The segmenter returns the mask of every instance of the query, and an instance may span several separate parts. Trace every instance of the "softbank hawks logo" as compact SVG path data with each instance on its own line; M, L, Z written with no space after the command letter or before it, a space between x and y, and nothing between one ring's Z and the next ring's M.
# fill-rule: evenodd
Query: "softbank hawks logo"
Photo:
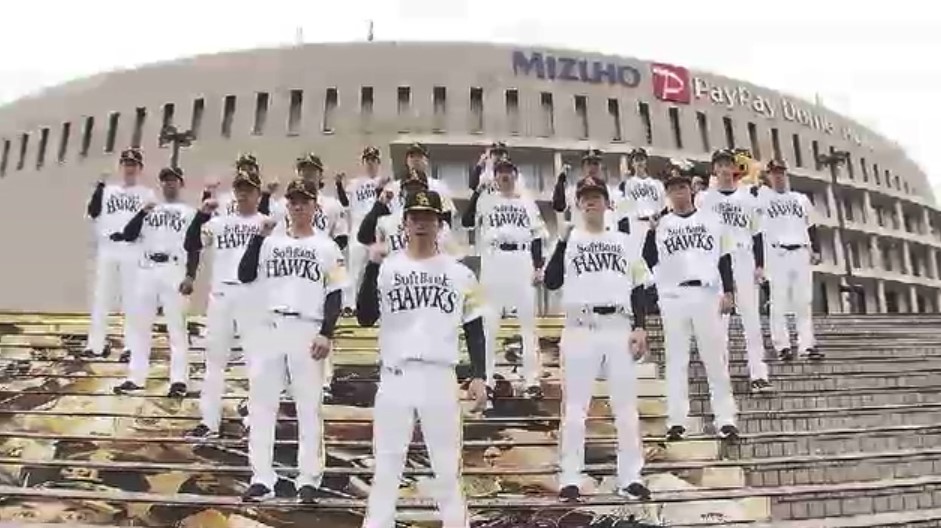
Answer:
M223 231L220 235L216 237L216 249L223 250L241 248L246 246L251 237L260 232L260 226L256 224L232 224L224 226Z
M178 233L182 231L186 225L181 211L177 210L160 209L152 212L146 216L145 221L147 225L154 230L158 230L162 229L171 230Z
M805 213L801 204L795 199L788 199L786 200L778 200L771 202L766 212L769 218L774 218L788 216L803 217Z
M113 214L119 212L126 212L135 213L141 209L142 203L140 196L133 194L113 194L108 199L105 205L106 214Z
M627 259L623 256L623 251L620 245L603 242L593 242L586 244L577 244L575 249L576 253L571 262L577 276L587 273L598 273L606 271L613 271L619 274L626 275L628 271Z
M525 208L513 205L497 205L487 214L487 221L490 228L499 228L505 226L524 228L530 228L530 219Z
M365 203L377 198L377 187L375 183L370 181L357 188L354 194L354 200L359 203Z
M719 217L722 223L727 226L741 228L747 228L749 224L749 219L740 204L725 202L719 202L714 206L713 210Z
M446 314L452 314L458 306L459 296L458 292L454 290L453 280L445 274L431 274L427 272L413 272L406 274L395 272L390 291L385 295L385 299L388 303L391 313L427 308L436 309Z
M270 258L265 261L265 270L267 278L273 278L293 276L319 283L323 277L316 251L310 248L296 247L274 248Z
M663 247L668 256L677 252L693 250L711 251L715 246L715 237L703 224L685 226L668 228L663 241Z
M653 185L647 184L636 184L628 188L626 193L629 198L636 201L641 200L658 200L658 191Z

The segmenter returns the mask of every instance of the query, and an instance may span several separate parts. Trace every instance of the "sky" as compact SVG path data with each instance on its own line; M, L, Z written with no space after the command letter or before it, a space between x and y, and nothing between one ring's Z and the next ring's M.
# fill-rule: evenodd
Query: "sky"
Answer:
M4 6L4 27L0 35L0 105L44 87L100 72L197 54L294 44L300 31L305 42L337 42L365 40L370 19L374 21L375 40L446 41L479 41L557 46L629 56L681 65L751 82L810 100L818 96L826 107L846 115L898 142L927 173L941 199L941 156L935 155L941 138L941 10L931 1L906 0L857 2L841 0L720 1L684 0L638 2L629 0L580 0L566 3L529 0L264 0L170 0L135 2L104 0L33 0Z

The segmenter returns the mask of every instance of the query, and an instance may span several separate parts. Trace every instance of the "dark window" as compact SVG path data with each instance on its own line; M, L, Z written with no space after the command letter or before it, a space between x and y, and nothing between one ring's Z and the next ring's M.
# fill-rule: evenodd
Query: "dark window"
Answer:
M135 111L135 121L134 128L131 140L131 147L138 148L141 146L142 142L143 130L145 125L147 114L146 108L142 107L138 107Z
M582 95L574 95L574 101L575 111L578 123L577 138L584 139L589 137L589 127L587 111L587 97Z
M802 148L800 138L798 134L792 134L792 143L794 154L794 160L796 167L803 167L803 159Z
M57 161L62 164L66 158L70 134L71 126L71 122L66 122L62 124L59 146L57 156Z
M855 179L855 170L853 160L850 154L845 161L845 168L846 166L848 176L851 180Z
M5 139L3 141L2 151L0 151L0 176L5 176L8 164L9 154L11 144L9 140Z
M518 90L514 89L508 89L505 93L505 97L507 121L508 130L511 135L518 135L520 131L519 96Z
M291 90L289 98L289 108L287 128L288 135L296 135L299 133L302 121L303 99L303 90Z
M434 124L433 131L439 133L445 130L447 108L446 91L446 87L442 86L435 86L433 89L433 110Z
M638 110L644 130L646 144L651 145L653 142L653 133L649 105L644 102L638 102Z
M18 160L16 170L19 171L23 169L25 165L26 154L28 149L29 135L28 133L23 133L20 137L20 147Z
M410 110L411 98L410 87L404 86L399 86L397 92L397 113L400 117L409 114Z
M895 187L897 190L901 190L900 179L901 178L897 175L895 176L894 177L894 183Z
M903 187L904 191L906 194L910 194L910 189L909 185L907 181L903 181Z
M202 98L198 98L194 100L193 105L190 129L194 138L198 138L201 127L201 124L205 107L205 100Z
M612 141L619 142L623 140L619 103L618 99L608 99L608 113L611 118L612 128Z
M749 122L747 126L747 131L748 131L751 153L755 160L761 160L761 154L760 143L758 137L757 127L755 123Z
M683 148L682 132L679 113L679 109L675 107L671 107L669 110L669 117L673 134L674 145L678 150Z
M708 153L711 149L709 134L707 117L704 112L697 112L697 122L700 134L702 150Z
M881 178L878 164L873 163L873 169L874 181L877 185L881 184Z
M174 124L175 105L172 103L167 103L163 105L162 116L161 133L157 140L160 147L166 146L169 143L163 139L162 131L169 126Z
M338 92L336 87L326 88L325 96L323 120L322 127L322 131L326 133L331 133L335 130L333 124L335 111L338 105Z
M252 129L252 135L263 135L268 113L269 101L269 94L265 92L260 92L256 94L256 100L255 111Z
M869 171L868 166L866 162L866 158L862 157L860 159L860 167L862 172L863 180L864 182L868 182L869 178Z
M554 135L554 106L552 93L546 92L542 92L540 98L540 102L542 117L542 129L540 135L546 137Z
M235 95L228 95L224 97L223 108L223 113L221 127L221 135L225 138L230 138L232 133L232 126L236 110L237 100Z
M46 151L48 143L49 133L50 132L49 128L42 128L40 134L40 138L37 152L36 167L38 171L44 166L45 160Z
M771 132L772 154L775 160L783 160L782 151L781 152L779 132L777 128L771 128Z
M470 126L471 132L478 133L483 132L484 126L483 89L475 87L470 89L470 101L471 121Z
M374 98L373 97L373 87L369 86L361 86L360 101L360 109L361 125L365 132L369 132L372 119Z
M116 112L112 112L109 116L108 128L106 136L106 140L104 150L106 153L110 153L114 151L119 123L120 113Z
M822 165L819 161L820 150L819 149L819 144L817 140L812 140L812 154L816 170L821 170Z
M732 119L729 117L723 117L723 123L726 141L727 148L735 148L736 144Z
M85 119L82 136L82 140L80 152L81 158L87 157L91 145L94 127L94 117L90 116Z
M854 221L853 205L851 199L847 198L844 203L844 208L845 220L850 221Z

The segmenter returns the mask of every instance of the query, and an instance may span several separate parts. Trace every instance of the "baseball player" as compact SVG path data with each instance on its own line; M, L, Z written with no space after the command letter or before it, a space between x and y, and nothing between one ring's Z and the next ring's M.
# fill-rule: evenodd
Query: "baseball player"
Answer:
M665 190L661 181L650 176L647 168L648 156L646 150L642 148L634 148L629 155L630 176L621 183L619 187L624 197L621 203L620 215L628 215L632 229L632 235L638 238L640 245L645 239L651 220L656 218L661 213L665 206Z
M819 263L821 259L817 233L812 214L813 207L806 195L789 189L787 166L783 161L773 160L767 165L772 189L758 193L764 217L764 236L768 253L766 257L770 281L770 323L773 346L781 359L792 360L796 355L814 360L823 358L823 353L816 348L812 319L813 272L811 266ZM791 346L785 315L788 311L794 313L797 336L797 353Z
M635 359L640 359L647 350L643 285L647 280L648 271L632 238L625 233L605 228L605 214L610 205L609 188L599 177L585 177L576 186L576 200L583 219L583 225L568 226L558 241L546 270L545 283L549 290L562 289L562 304L565 321L560 343L561 358L563 365L563 404L560 437L560 499L570 501L579 499L584 461L585 423L595 381L601 369L605 370L618 439L617 478L619 495L632 499L649 499L650 492L640 479L644 460L637 403L637 386Z
M495 184L494 180L495 172L494 167L497 162L509 158L509 154L505 142L494 142L494 143L482 153L470 175L469 184L471 191L477 191L483 183L484 187L483 192L490 193L494 191Z
M770 391L771 385L768 379L768 368L764 361L764 344L759 311L759 286L764 274L764 242L760 227L760 209L758 200L747 186L739 186L735 176L735 159L733 151L722 149L712 154L712 167L717 179L717 187L700 192L695 199L697 209L712 211L720 221L731 244L731 259L735 291L736 308L741 317L745 337L752 392ZM730 317L724 316L727 330Z
M206 184L201 199L203 201L213 198L217 201L218 205L213 214L237 214L237 205L234 190L226 192L219 192L219 188L222 183L217 179L210 179ZM252 154L240 154L236 160L235 165L236 172L254 172L260 175L260 167L256 157ZM277 182L268 182L266 186L267 192L272 193L277 187Z
M557 179L552 198L552 208L558 213L569 213L570 220L577 225L581 225L581 214L577 206L575 196L575 188L567 188L568 173L570 169L566 163ZM620 199L622 195L619 189L608 182L610 207L605 216L605 222L606 228L616 228L626 233L630 232L629 218L617 218L617 210L620 206ZM597 149L589 149L584 154L581 160L582 178L590 177L606 181L605 173L602 169L602 151Z
M119 162L122 179L122 184L107 184L103 179L98 182L87 206L87 216L93 220L97 244L95 275L92 294L91 320L86 346L82 353L83 357L91 358L106 357L110 354L110 346L106 343L107 317L112 302L113 286L117 282L121 294L122 310L125 315L131 312L131 301L140 252L138 245L123 240L123 230L132 217L138 213L145 203L156 201L153 190L137 183L143 167L143 153L138 149L131 148L121 151ZM133 338L128 324L124 324L124 341L125 353L129 355L128 348Z
M266 221L260 234L252 237L239 265L238 276L242 283L257 282L265 319L260 336L266 347L265 352L254 357L251 363L249 406L251 425L249 432L249 457L253 475L251 485L243 495L243 501L261 501L273 498L277 476L273 467L275 429L284 380L290 372L290 388L296 403L299 434L297 496L300 503L314 503L324 467L320 384L308 381L322 378L323 361L331 351L331 342L342 307L342 291L346 280L342 254L335 242L316 233L313 225L319 187L313 179L298 179L290 183L285 191L290 225L286 234L269 236L275 226L272 218Z
M407 248L383 259L385 248L378 244L372 248L357 300L357 319L361 326L373 326L379 319L380 380L374 406L374 449L375 465L364 528L391 528L395 523L395 509L400 478L417 414L436 479L436 494L444 528L470 528L461 482L462 423L455 366L459 360L459 326L463 329L471 365L468 393L479 410L486 404L484 331L479 287L472 271L452 257L439 252L435 241L442 226L442 198L434 191L421 190L407 194L406 206Z
M202 422L186 435L192 439L218 438L222 412L222 399L225 388L225 370L229 361L236 323L240 331L245 357L250 369L256 342L251 339L258 334L260 326L256 291L249 285L242 284L238 277L239 263L252 236L261 232L262 225L268 217L258 212L257 208L261 192L261 181L258 172L238 171L232 183L237 206L235 215L213 215L219 204L215 199L205 200L187 230L184 247L187 254L186 277L181 288L191 291L198 269L201 250L208 244L213 251L210 292L207 310L207 339L204 380L201 392L200 407Z
M428 188L441 196L445 212L444 217L445 222L450 226L453 218L456 214L456 208L450 196L450 192L446 184L441 180L430 178L429 155L428 149L420 143L413 143L406 149L406 170L398 175L396 179L384 188L392 193L393 199L390 203L390 207L393 212L401 212L406 199L406 194L402 189L402 183L416 177L423 179L428 183Z
M494 163L496 193L482 194L489 185L483 181L470 197L470 202L462 217L462 226L469 228L478 227L477 245L481 254L481 278L484 294L488 301L488 312L484 319L487 342L487 382L489 393L493 394L499 323L509 310L515 310L521 329L523 357L524 394L529 398L540 399L544 396L540 384L541 366L535 320L536 285L541 282L543 263L543 241L547 233L537 206L531 199L525 198L516 190L517 168L509 159L503 158Z
M123 230L124 241L134 242L140 239L142 251L131 310L128 319L133 339L130 343L131 352L128 379L114 389L115 394L127 394L143 390L148 373L152 341L152 325L155 318L158 304L162 306L169 336L171 356L169 398L184 398L187 393L188 367L188 337L186 327L187 296L192 293L191 289L181 288L186 272L186 258L183 251L185 234L195 215L195 209L180 201L180 192L184 184L183 171L178 168L163 168L158 175L164 200L159 205L148 201Z
M337 197L341 205L348 208L351 228L350 232L356 234L366 215L372 209L379 192L392 180L388 175L380 174L381 158L379 149L370 145L363 150L361 158L364 174L352 180L347 189L344 180L340 178L336 180ZM355 240L351 240L348 249L348 270L350 274L350 290L344 293L345 308L352 309L361 276L368 258L368 247Z
M727 361L727 340L723 334L721 313L728 313L733 305L733 289L732 268L728 242L721 224L711 211L697 210L693 205L690 180L685 176L668 180L665 187L673 208L672 212L657 220L655 228L648 232L643 250L644 257L650 269L657 267L655 278L657 287L665 341L668 423L667 441L684 439L689 408L687 371L690 351L690 333L695 337L699 354L706 371L717 432L720 438L735 438L738 434L735 419L737 411L732 394Z

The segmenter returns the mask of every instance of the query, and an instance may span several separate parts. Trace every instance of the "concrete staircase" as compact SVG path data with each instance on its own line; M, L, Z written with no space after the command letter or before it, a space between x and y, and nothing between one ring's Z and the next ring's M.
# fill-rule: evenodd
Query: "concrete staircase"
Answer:
M737 328L732 331L730 359L743 436L734 444L718 442L712 435L708 393L701 365L695 355L690 371L695 426L686 442L665 443L665 388L661 376L662 340L656 320L651 333L653 352L640 369L639 393L647 459L645 477L654 497L648 504L626 503L613 494L614 432L603 382L598 384L589 419L587 455L591 479L584 484L585 501L575 507L556 501L555 468L560 395L557 341L561 321L550 318L541 321L545 399L539 403L516 397L499 401L491 414L465 417L465 484L476 527L519 527L737 526L762 527L941 526L941 315L904 316L834 316L817 318L816 333L827 358L819 363L770 361L775 393L749 395L743 344ZM324 407L328 467L323 498L317 507L301 508L288 498L246 508L238 499L250 476L237 405L247 392L246 366L236 357L229 369L224 439L196 445L182 437L198 421L197 392L180 402L165 399L168 360L165 339L159 337L146 394L115 397L110 389L122 380L127 366L112 358L92 361L71 360L68 351L82 348L88 318L79 314L0 314L0 526L43 525L234 527L289 526L359 527L371 475L371 406L376 380L375 332L344 324L337 341L335 399ZM436 526L430 492L434 485L421 439L417 434L406 467L400 514L402 526ZM289 497L296 449L293 402L284 401L276 459L286 477L278 491ZM201 321L193 321L191 389L198 389L203 371ZM508 381L515 380L514 364L504 361L498 369ZM506 325L503 332L513 348L514 326ZM114 319L111 331L117 337L120 321Z

